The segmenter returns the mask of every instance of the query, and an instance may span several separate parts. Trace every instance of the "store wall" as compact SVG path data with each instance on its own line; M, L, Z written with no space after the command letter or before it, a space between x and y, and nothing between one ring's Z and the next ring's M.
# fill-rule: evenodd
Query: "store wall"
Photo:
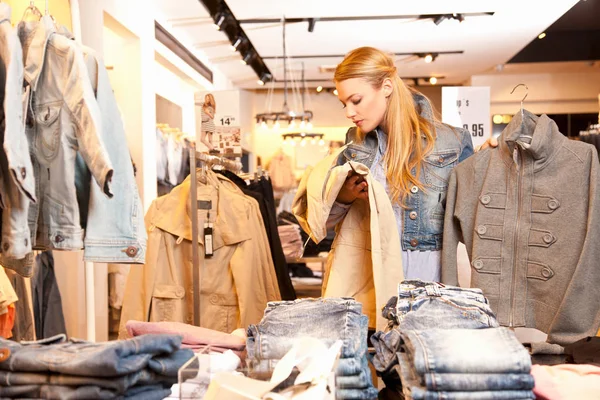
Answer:
M471 86L489 86L491 90L491 114L514 114L520 110L520 101L526 91L522 88L517 89L514 95L509 94L517 84L524 83L529 87L528 96L525 102L525 108L536 114L597 113L599 109L598 100L598 94L600 90L600 70L596 69L596 72L581 73L525 74L501 74L479 75L473 76L470 82Z
M158 62L155 63L156 94L166 99L180 107L182 116L182 131L189 134L194 135L196 122L194 102L194 96L196 88L183 80L164 66ZM168 121L156 121L162 123Z
M48 11L60 24L66 27L70 30L72 29L72 23L69 0L48 0ZM12 15L11 22L14 24L21 20L25 11L30 4L30 0L2 0L12 7ZM45 13L45 8L46 0L35 0L34 5L43 13Z

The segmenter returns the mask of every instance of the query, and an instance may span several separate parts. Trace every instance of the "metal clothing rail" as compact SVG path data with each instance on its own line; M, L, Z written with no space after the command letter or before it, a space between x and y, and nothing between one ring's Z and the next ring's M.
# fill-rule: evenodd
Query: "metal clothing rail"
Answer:
M198 183L198 163L203 168L209 168L216 165L222 166L228 170L237 173L241 172L242 166L241 162L217 156L197 152L194 144L190 149L190 164L191 186L190 195L192 219L192 267L193 289L193 301L194 305L193 314L193 324L200 327L201 283L205 261L204 254L202 257L202 265L200 265L200 257L198 244L199 226L198 214L199 204L197 193Z

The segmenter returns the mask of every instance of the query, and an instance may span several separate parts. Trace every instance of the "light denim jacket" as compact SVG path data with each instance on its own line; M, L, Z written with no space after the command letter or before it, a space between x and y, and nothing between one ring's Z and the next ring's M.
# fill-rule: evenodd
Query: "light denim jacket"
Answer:
M435 124L436 138L433 150L424 160L420 176L421 183L425 186L424 192L416 186L411 188L403 218L402 250L442 250L442 236L445 211L446 192L448 187L449 176L456 165L473 154L473 146L469 132L460 128L455 128L442 124ZM362 143L358 138L356 128L349 128L346 137L346 143L350 143L337 161L340 165L350 160L364 164L370 169L375 159L379 145L376 131L369 132ZM414 94L413 98L421 115L429 120L433 120L433 111L422 94Z
M46 15L40 22L21 22L18 27L25 61L25 76L26 90L30 92L26 102L28 112L26 130L34 168L37 203L30 205L28 220L34 241L34 249L78 250L83 248L84 231L81 226L75 183L75 163L77 152L81 154L94 179L104 194L111 197L110 184L113 168L101 138L101 113L89 80L82 53L76 43L56 33L52 19Z

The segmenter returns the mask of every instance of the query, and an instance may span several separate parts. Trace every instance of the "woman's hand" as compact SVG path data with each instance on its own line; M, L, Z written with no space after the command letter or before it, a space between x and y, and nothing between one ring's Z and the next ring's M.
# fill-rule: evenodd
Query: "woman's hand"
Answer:
M498 141L496 137L490 136L485 143L480 146L480 147L475 150L477 151L482 150L487 148L490 147L494 148L498 146Z
M368 200L368 185L362 176L349 171L348 176L337 197L336 201L343 204L349 204L353 203L357 199Z

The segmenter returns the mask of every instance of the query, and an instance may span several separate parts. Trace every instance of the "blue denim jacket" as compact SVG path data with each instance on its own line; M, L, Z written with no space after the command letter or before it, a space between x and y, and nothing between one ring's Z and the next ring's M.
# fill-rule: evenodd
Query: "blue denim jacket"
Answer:
M433 150L425 158L420 175L421 182L425 188L424 192L414 185L407 199L407 207L404 211L402 242L402 250L440 250L442 246L442 237L445 209L446 195L450 174L456 165L473 154L473 147L469 131L459 128L454 128L447 125L435 123L436 138ZM346 135L346 143L350 143L343 153L339 161L340 165L350 160L362 163L371 168L376 156L379 145L376 131L369 132L362 143L358 138L356 128L350 128ZM421 115L429 120L433 120L433 111L423 95L415 94L413 98Z

